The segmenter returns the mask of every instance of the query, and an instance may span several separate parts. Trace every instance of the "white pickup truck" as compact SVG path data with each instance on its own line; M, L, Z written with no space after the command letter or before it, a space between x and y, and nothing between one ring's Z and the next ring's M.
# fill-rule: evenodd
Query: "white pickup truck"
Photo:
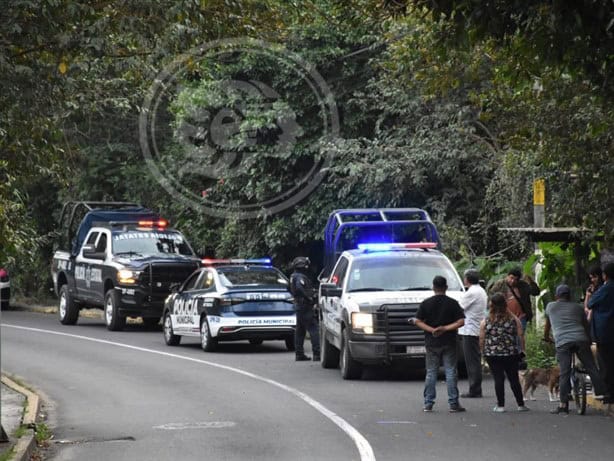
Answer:
M320 317L321 363L324 368L340 367L343 379L358 379L362 376L363 365L374 364L390 364L397 361L409 361L420 367L424 367L425 345L424 333L412 323L421 301L433 295L432 280L437 275L444 276L448 281L448 296L459 299L464 290L461 278L448 258L438 250L438 236L427 214L422 215L425 219L399 219L399 211L395 209L373 210L382 214L381 226L373 225L373 218L367 221L371 238L374 234L371 229L403 225L410 228L426 224L428 241L417 241L406 243L391 243L357 244L358 248L342 251L331 270L320 277L319 300ZM337 210L337 228L343 230L345 224L349 224L355 234L356 228L361 228L364 221L347 221L348 213L340 216ZM328 240L336 249L339 239L334 238ZM356 210L362 213L368 214L369 210ZM342 210L345 214L355 210ZM424 228L421 232L424 239Z

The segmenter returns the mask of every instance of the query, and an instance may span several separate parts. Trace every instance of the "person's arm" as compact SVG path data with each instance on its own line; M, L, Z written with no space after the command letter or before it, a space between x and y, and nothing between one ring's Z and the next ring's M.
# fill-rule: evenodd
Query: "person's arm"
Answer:
M593 293L588 301L587 305L589 309L593 309L597 306L605 299L606 295L605 285L603 285Z
M435 336L439 336L447 332L453 331L457 330L464 325L465 321L464 322L464 318L461 318L456 321L446 325L435 328L432 333Z
M550 318L546 316L545 320L544 331L544 338L543 336L544 341L548 342L552 342L551 335L551 324L549 319Z
M533 278L528 275L525 275L525 280L529 286L530 290L530 295L537 296L540 294L540 289L539 287Z
M415 325L424 331L431 334L436 330L432 327L427 324L422 320L418 318L416 318L414 322Z

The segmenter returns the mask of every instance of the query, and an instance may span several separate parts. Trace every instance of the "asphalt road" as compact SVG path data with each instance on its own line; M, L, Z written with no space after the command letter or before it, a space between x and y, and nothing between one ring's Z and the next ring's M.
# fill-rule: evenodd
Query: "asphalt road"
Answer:
M528 403L532 412L517 414L508 390L508 413L493 415L494 393L491 380L484 382L485 399L463 400L467 413L448 414L444 383L438 383L438 400L433 413L422 413L422 376L372 368L361 381L342 381L338 370L325 370L313 362L294 362L292 353L286 352L283 342L269 342L257 347L244 342L222 344L217 353L203 353L195 339L176 347L165 346L161 331L147 331L136 325L123 332L108 332L100 319L80 319L77 326L62 326L54 315L27 312L3 311L0 342L2 371L18 376L39 390L50 400L53 443L49 458L56 460L193 460L200 459L237 460L493 460L611 460L614 449L614 420L590 408L585 416L558 416L547 413L551 407L544 389L537 391L538 401ZM466 382L460 382L461 391L467 387Z

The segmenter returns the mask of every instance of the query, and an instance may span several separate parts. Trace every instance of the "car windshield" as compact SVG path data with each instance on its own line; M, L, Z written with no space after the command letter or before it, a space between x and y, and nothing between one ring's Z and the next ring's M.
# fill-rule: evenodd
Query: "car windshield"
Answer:
M264 267L236 266L238 267L218 268L217 270L222 284L226 287L251 286L272 286L278 288L282 288L286 289L288 286L288 281L282 273L271 267Z
M433 278L438 275L446 277L449 290L457 291L462 289L456 270L447 260L441 257L431 256L409 257L404 255L397 258L393 257L370 258L355 260L349 274L348 288L349 292L368 291L398 291L431 290Z
M113 254L118 255L137 256L141 256L157 254L168 254L192 256L193 252L183 236L179 232L171 231L136 231L120 232L113 233Z

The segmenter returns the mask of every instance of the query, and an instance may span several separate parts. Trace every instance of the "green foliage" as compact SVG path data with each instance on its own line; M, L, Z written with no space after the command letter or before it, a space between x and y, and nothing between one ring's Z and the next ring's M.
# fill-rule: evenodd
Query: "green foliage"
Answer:
M556 365L555 349L553 344L543 341L543 332L538 330L530 323L525 334L525 346L526 360L529 368L550 368Z

